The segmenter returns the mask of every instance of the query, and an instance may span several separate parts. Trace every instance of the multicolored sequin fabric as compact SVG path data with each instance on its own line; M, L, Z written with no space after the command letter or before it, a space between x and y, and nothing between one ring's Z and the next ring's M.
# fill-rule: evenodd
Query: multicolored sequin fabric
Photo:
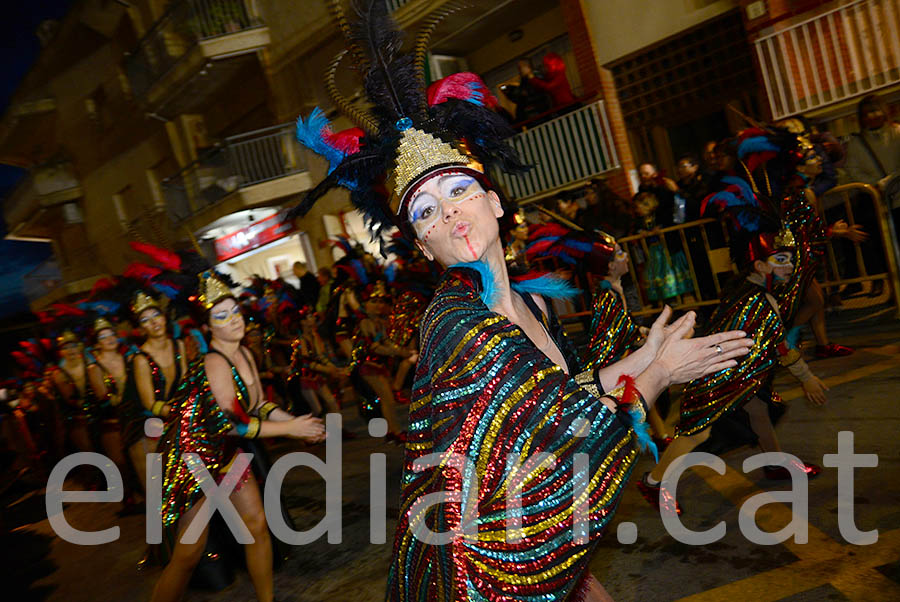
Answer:
M422 321L422 349L415 376L402 484L401 509L388 582L387 601L515 600L531 602L566 599L585 575L593 547L613 514L638 454L633 431L601 402L538 350L515 324L488 309L480 299L480 276L470 269L456 268L447 271ZM435 533L453 533L451 543L433 546L419 530L423 525ZM576 539L572 532L576 507L590 520ZM441 492L470 501L440 503L426 496ZM521 509L507 503L507 492L520 491ZM536 454L551 454L553 465L539 465ZM507 519L521 516L521 526L507 531ZM585 486L576 497L576 481ZM417 470L416 461L430 464Z
M420 293L413 291L405 291L397 297L396 301L392 306L386 329L387 337L391 342L400 347L406 347L413 343L417 343L416 338L420 321L429 301Z
M191 508L203 495L199 482L194 477L185 461L186 454L196 454L206 467L212 479L217 480L226 473L236 448L234 438L226 434L234 428L246 427L255 420L256 433L259 427L259 419L247 417L249 393L236 368L232 364L231 371L236 393L235 415L227 415L216 401L209 384L204 361L197 361L191 367L173 396L170 414L166 422L158 447L163 463L162 500L162 518L164 527L175 527L181 516Z
M741 359L736 367L719 371L688 383L681 404L681 414L676 430L676 435L693 435L708 427L716 420L729 411L749 401L762 386L768 383L778 363L777 345L783 341L785 332L776 307L767 295L764 288L746 280L733 295L722 300L710 320L708 332L742 330L754 339L754 345L748 355Z
M591 333L586 367L590 369L601 368L614 363L637 348L643 339L638 326L632 319L619 295L607 280L602 280L597 288L593 299Z
M816 274L817 268L825 253L826 236L823 222L815 209L807 201L801 190L790 196L786 196L782 203L784 219L794 236L796 244L794 262L794 272L789 280L776 290L784 324L791 325L797 312L803 301L803 293Z

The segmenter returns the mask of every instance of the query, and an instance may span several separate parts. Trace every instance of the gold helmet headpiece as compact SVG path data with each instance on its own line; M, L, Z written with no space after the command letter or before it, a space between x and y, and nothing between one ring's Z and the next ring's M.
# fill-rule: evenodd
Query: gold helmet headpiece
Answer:
M65 329L61 334L56 337L56 343L57 347L62 347L66 345L73 344L77 344L81 343L73 331L69 329Z
M162 309L157 299L148 294L143 291L138 291L133 298L130 307L132 314L136 317L140 315L145 309L153 308L162 311Z
M208 270L198 275L198 295L197 299L199 303L204 309L208 310L224 299L235 296L227 284L220 279L214 271Z

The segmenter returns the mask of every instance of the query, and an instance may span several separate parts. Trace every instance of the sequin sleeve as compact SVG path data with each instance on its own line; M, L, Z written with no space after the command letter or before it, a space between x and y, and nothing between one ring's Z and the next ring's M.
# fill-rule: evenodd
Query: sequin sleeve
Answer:
M422 349L415 377L402 483L401 508L389 578L387 600L509 600L563 600L585 573L593 547L614 512L637 455L633 432L608 408L538 351L515 325L484 307L468 280L450 272L422 321ZM436 533L453 532L450 543L432 546L422 534L423 526ZM429 503L429 494L444 492L470 502ZM576 507L589 519L575 538L573 531ZM507 518L521 515L521 526L506 532ZM521 500L521 512L508 509L507 498ZM540 454L548 454L554 464L539 467Z
M744 330L754 341L754 345L735 367L719 371L688 383L681 404L681 415L676 430L679 435L693 435L705 429L721 416L751 399L753 395L771 379L779 359L778 347L783 342L785 332L776 308L761 288L745 285L739 293L722 301L710 321L709 332Z
M592 320L590 330L591 337L587 355L587 368L601 368L612 364L637 348L642 339L639 327L632 319L620 297L606 281L602 281L594 294L592 308Z

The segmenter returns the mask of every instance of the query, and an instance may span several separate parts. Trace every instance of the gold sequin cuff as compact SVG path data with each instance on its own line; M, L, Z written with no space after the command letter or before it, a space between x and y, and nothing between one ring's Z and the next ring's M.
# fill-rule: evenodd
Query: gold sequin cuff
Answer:
M279 407L278 405L273 402L265 402L259 409L257 413L260 420L268 420L270 415L273 411Z
M155 416L162 417L164 408L166 404L164 401L155 401L151 407L151 413Z
M593 396L598 398L604 396L604 391L598 377L596 368L595 370L587 370L577 374L574 378L577 384Z
M801 353L798 349L794 348L790 348L784 355L779 356L779 360L782 366L787 367L793 364L798 361L801 357Z

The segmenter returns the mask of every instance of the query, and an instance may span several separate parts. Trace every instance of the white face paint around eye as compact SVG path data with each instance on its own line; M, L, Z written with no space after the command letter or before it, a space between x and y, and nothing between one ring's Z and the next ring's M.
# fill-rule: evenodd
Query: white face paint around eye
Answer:
M483 192L476 179L469 175L452 173L437 177L437 186L429 185L430 181L423 184L421 188L414 195L408 206L408 217L411 224L428 223L437 217L443 202L450 202L457 203L465 201L475 192Z

